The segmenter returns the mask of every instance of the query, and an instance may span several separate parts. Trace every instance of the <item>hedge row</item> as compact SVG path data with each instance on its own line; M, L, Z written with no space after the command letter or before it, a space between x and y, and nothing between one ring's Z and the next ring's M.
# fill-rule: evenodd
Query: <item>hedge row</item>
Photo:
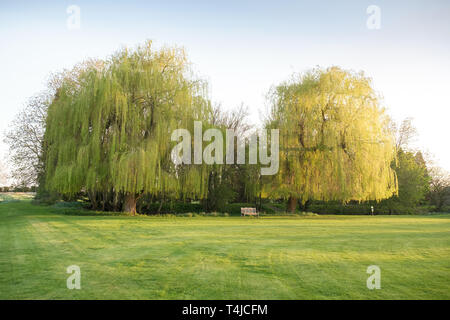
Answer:
M349 204L345 205L339 204L313 204L308 207L308 211L320 214L354 215L366 215L371 214L371 204ZM418 214L427 213L434 210L430 206L417 207L407 207L400 204L391 204L387 205L383 204L374 204L374 214L384 215L395 214Z

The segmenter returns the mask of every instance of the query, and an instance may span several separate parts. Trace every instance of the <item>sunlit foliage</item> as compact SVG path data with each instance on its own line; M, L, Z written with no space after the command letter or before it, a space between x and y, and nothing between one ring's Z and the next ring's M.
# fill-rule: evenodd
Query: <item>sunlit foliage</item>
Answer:
M113 195L125 195L125 210L134 212L136 200L142 193L161 194L181 194L185 196L204 195L207 187L205 183L207 175L205 166L176 167L171 158L170 133L177 128L186 128L192 132L194 120L203 120L210 112L210 105L206 97L206 89L204 83L193 79L186 56L182 50L169 48L154 50L149 42L134 50L124 49L116 53L99 68L91 68L84 71L76 82L66 80L57 91L56 97L48 110L47 126L45 136L47 150L46 159L46 184L49 189L64 194L73 194L83 190L91 193L98 192L112 192Z
M378 97L372 88L370 80L361 73L355 73L334 67L327 69L315 69L302 75L298 75L271 90L271 112L266 127L280 129L280 172L271 182L268 189L272 196L280 196L291 199L296 206L296 198L304 202L309 199L326 200L379 200L392 196L397 190L395 173L390 167L395 155L394 139L388 129L388 121Z

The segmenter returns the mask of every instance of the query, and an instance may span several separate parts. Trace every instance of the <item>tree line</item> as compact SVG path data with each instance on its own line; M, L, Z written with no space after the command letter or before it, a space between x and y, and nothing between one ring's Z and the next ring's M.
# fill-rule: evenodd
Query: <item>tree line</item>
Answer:
M37 200L48 201L84 199L95 210L125 211L131 213L160 212L166 203L197 203L206 211L222 211L228 203L239 202L254 203L261 209L263 202L272 201L286 203L286 211L305 210L312 204L380 203L396 211L429 203L435 204L436 210L443 210L449 198L450 180L445 172L429 166L420 151L412 151L409 144L415 133L410 119L405 120L398 129L387 114L368 77L363 74L335 67L313 69L305 73L293 75L290 79L272 88L267 97L270 109L261 129L250 126L247 122L248 114L243 106L228 112L211 102L206 81L196 78L184 51L178 48L154 49L150 41L134 49L122 49L104 60L89 60L51 76L47 90L33 97L15 119L5 139L9 146L14 179L22 186L37 185ZM249 137L252 132L262 129L279 129L279 173L273 176L260 176L260 164L176 164L171 153L174 143L169 138L174 129L183 128L193 132L194 121L201 121L204 128L233 129L242 137Z

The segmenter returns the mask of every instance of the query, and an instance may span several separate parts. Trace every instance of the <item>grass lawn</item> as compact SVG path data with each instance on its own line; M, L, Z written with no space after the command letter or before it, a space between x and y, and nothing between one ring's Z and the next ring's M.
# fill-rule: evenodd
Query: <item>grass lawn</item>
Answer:
M60 214L51 207L33 205L28 201L13 201L0 204L0 299L450 299L450 215L408 216L338 216L245 218L235 217L138 217L116 216L81 216ZM81 290L69 290L66 286L66 267L77 264L81 269ZM368 290L366 286L366 270L369 265L378 265L381 269L381 290Z

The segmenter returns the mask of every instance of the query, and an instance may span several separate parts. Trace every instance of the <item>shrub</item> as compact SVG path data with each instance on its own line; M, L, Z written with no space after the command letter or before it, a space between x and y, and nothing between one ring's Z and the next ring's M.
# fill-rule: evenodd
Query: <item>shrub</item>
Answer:
M414 207L405 206L399 202L386 200L378 203L358 203L342 204L330 202L328 203L315 203L309 206L308 210L315 213L322 214L352 215L367 215L371 214L371 207L373 204L374 210L374 214L377 215L420 214L426 213L430 211L430 206Z
M61 196L59 194L51 192L43 191L38 191L33 201L33 203L38 204L48 205L52 205L54 204L61 199Z
M262 204L261 207L261 211L266 213L267 214L273 214L277 212L272 208L265 204ZM273 205L273 206L278 208L278 205L280 204ZM286 208L286 206L284 206L283 210L287 209ZM272 207L272 204L271 205Z
M203 210L203 206L199 203L177 202L171 202L163 203L159 212L160 214L169 213L198 213ZM157 214L161 203L155 202L153 203L145 204L140 207L139 212L146 214Z
M84 208L84 204L82 202L76 201L67 202L61 201L59 201L52 205L55 208L75 208L82 209Z

